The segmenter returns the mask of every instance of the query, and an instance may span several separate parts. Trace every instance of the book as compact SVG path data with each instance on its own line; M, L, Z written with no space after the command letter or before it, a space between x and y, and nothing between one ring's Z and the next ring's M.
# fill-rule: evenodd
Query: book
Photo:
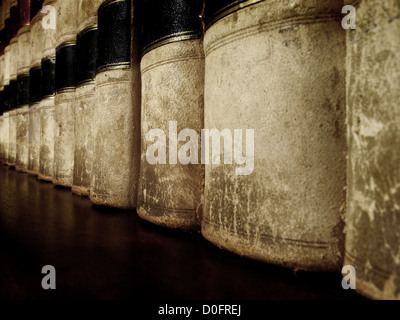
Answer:
M204 168L199 160L201 145L198 140L203 127L204 75L204 59L202 41L202 21L203 1L192 1L142 1L140 12L140 19L142 23L142 42L143 47L141 65L142 89L142 141L140 181L138 201L138 213L141 218L162 226L187 230L199 229L204 179Z
M90 199L94 204L122 209L132 209L136 207L138 181L140 161L140 88L139 57L136 53L138 47L135 29L131 31L132 25L132 11L136 3L128 0L119 1L105 0L100 6L98 12L98 53L96 81L96 101L94 113L95 138L94 155Z
M206 28L204 39L205 65L205 129L211 131L204 135L204 161L206 165L204 207L202 230L204 237L216 245L240 255L297 270L341 271L344 248L343 219L346 195L345 62L345 34L341 26L342 4L338 1L298 1L291 6L285 1L205 1Z
M345 1L356 9L356 29L347 31L347 102L348 124L348 205L346 223L346 251L344 265L354 267L355 276L353 284L358 292L372 299L400 299L400 231L399 227L400 217L400 172L399 168L400 154L398 146L400 141L400 114L398 105L400 88L399 62L400 58L400 44L398 36L400 32L400 9L398 1L367 1Z
M4 142L5 144L4 137L5 133L4 132L4 114L7 110L4 101L5 97L4 86L4 75L5 77L4 68L5 58L4 53L5 45L7 37L6 33L5 24L5 9L6 5L5 1L0 1L0 162L5 163L5 147Z
M97 21L97 11L101 3L101 0L79 0L78 9L78 28L79 32L77 36L77 77L76 81L77 85L76 92L75 117L75 142L74 165L73 181L72 192L81 196L89 196L91 184L94 146L94 128L95 93L95 80L97 64L97 36L98 32Z
M30 0L18 0L19 12L19 30L17 35L18 41L17 77L17 103L18 107L17 112L17 128L16 135L17 139L16 158L16 170L26 172L28 172L29 152L29 110L30 98L29 94L30 84L29 86L30 80L29 75L31 58L30 25Z
M2 156L4 164L8 165L9 143L9 99L10 91L9 87L10 81L10 48L9 43L11 34L10 25L10 0L5 0L2 4L3 12L4 26L3 33L4 43L1 45L4 46L4 70L3 83L4 87L3 98L3 109L4 107L3 116L3 154Z
M72 188L73 181L74 159L74 147L75 105L76 73L76 46L78 1L62 0L57 0L57 34L55 84L56 88L55 105L55 111L56 127L54 139L54 166L53 183L60 186Z
M30 50L31 56L29 72L29 118L28 141L28 172L30 175L39 176L40 168L40 135L41 131L40 118L40 112L39 105L41 98L41 77L42 73L41 64L42 36L42 22L41 5L43 1L31 0L30 11L30 24L31 28L30 35Z
M18 39L17 35L19 22L19 17L18 0L11 0L10 5L10 36L9 63L10 77L9 84L9 139L8 162L9 166L15 167L16 161L17 135L17 111L18 103L17 99L18 93L17 74L18 54L19 49L18 46Z
M39 108L40 120L40 171L39 178L46 181L52 181L54 176L54 157L55 135L56 126L55 113L55 80L56 58L56 38L57 34L56 30L57 14L56 16L57 5L57 1L51 0L47 0L43 2L42 15L46 15L42 19L47 19L49 27L41 31L42 39L42 50L38 53L41 60L41 91Z

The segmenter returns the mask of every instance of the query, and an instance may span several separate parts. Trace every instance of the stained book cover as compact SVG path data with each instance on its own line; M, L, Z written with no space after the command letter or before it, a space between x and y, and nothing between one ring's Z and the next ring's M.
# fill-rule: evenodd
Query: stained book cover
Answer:
M57 0L57 8L58 16L56 26L56 49L55 84L56 93L55 100L55 114L56 124L54 136L54 161L53 184L70 188L73 184L74 156L75 144L75 104L76 76L77 66L76 47L77 25L78 1L62 0Z
M94 204L123 209L132 209L136 207L140 157L140 89L139 62L136 32L132 22L136 1L114 1L106 0L100 6L98 12L98 52L96 82L96 101L94 113L95 138L94 155L90 199Z
M208 154L205 178L204 212L202 222L202 234L218 246L245 256L297 270L340 270L343 260L344 243L343 220L346 207L346 197L345 56L345 35L340 23L341 1L300 1L290 7L286 1L225 1L220 2L206 1L206 30L204 38L205 69L205 128L214 132L221 141L221 155L218 160L215 153Z
M38 23L38 44L41 43L38 47L38 57L41 73L39 93L39 103L38 110L39 120L36 127L40 134L39 173L38 178L42 180L51 182L54 177L54 158L55 136L56 125L55 114L55 95L56 91L55 82L56 56L57 34L57 1L53 0L47 0L43 2L43 7L40 11L42 14ZM42 28L42 20L48 27L45 29Z
M204 77L204 60L202 38L203 29L201 17L203 9L203 1L142 1L140 9L141 35L143 47L141 65L142 93L141 143L142 147L138 213L142 218L159 225L182 229L199 229L202 197L204 182L204 167L199 159L201 145L199 139L203 125Z
M95 128L94 124L95 94L95 80L97 65L97 39L98 35L97 14L101 1L97 0L90 1L86 0L80 0L78 6L78 22L77 49L76 101L75 104L75 141L74 162L73 183L72 190L75 194L83 196L89 196L92 176L94 145L94 132Z
M354 1L348 4L356 5L357 13L357 28L347 34L347 83L348 155L348 192L347 196L348 206L346 224L346 246L345 265L354 266L356 274L356 290L369 298L378 299L400 299L400 165L400 151L398 147L400 142L400 111L399 107L400 85L400 43L398 37L400 33L400 8L397 0L378 1Z

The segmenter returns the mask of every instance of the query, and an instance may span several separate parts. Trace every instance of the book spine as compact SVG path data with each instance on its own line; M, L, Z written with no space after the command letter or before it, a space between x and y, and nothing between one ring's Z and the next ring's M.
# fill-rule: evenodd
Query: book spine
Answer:
M200 224L199 213L201 206L204 181L204 169L198 156L202 153L198 138L203 126L204 76L204 59L202 41L202 25L201 16L203 9L203 1L145 1L140 12L140 18L143 24L142 29L143 53L141 64L142 92L142 142L138 214L144 219L162 226L189 230L198 229ZM160 130L164 133L158 137L158 142L148 137L154 129ZM164 140L165 146L157 147L156 153L153 146ZM190 131L187 135L183 130ZM169 149L169 156L165 153Z
M3 151L4 149L3 159L4 163L8 165L9 145L9 114L10 116L9 107L9 99L10 91L9 87L10 81L10 47L9 43L11 34L10 25L10 0L4 0L3 4L4 8L4 36L5 40L4 45L4 84L3 105L4 109L3 116L3 146L4 144Z
M28 151L29 156L28 163L28 173L35 176L39 175L40 133L40 113L39 109L41 76L42 73L40 61L40 57L42 42L42 28L41 23L42 15L36 1L31 0L30 14L31 26L30 42L31 54L31 59L29 67L29 127L28 140L29 138Z
M89 196L91 181L93 160L94 142L94 128L93 124L95 103L95 81L97 62L97 38L98 34L97 19L97 11L101 3L101 0L79 0L78 9L78 28L79 32L77 36L77 83L75 113L75 145L74 164L73 185L72 189L73 193L82 196Z
M204 135L204 145L210 143L209 152L204 149L206 167L204 212L201 231L205 237L218 246L245 256L297 270L340 270L343 259L344 244L342 216L345 212L346 162L345 98L345 33L341 26L341 12L343 4L338 1L299 1L291 7L286 1L205 1L206 29L204 38L205 64L205 129L217 129L218 134L211 134L211 139ZM220 161L213 150L221 135L224 136Z
M29 134L28 132L29 140L29 148L28 152L29 156L28 163L28 173L35 176L39 175L40 129L39 104L40 102L41 78L41 73L42 73L40 61L40 55L42 43L42 27L41 23L42 19L42 15L36 1L31 0L30 15L31 20L30 45L31 51L29 75Z
M30 80L29 76L31 57L30 34L30 0L18 0L19 12L19 29L17 37L18 39L18 53L19 51L17 69L17 102L18 106L17 113L17 134L16 163L17 171L28 172L29 152L29 106L30 102L29 89Z
M90 199L94 204L126 209L131 209L136 207L140 157L140 86L139 59L135 54L137 47L135 33L131 31L132 1L127 0L119 1L106 0L100 6L98 12L98 68L96 76L95 135L95 146ZM133 9L135 6L135 1L133 1Z
M57 33L56 29L57 23L57 1L51 0L47 0L43 2L42 14L45 15L42 19L46 19L46 28L42 32L42 43L41 50L38 54L41 61L42 76L41 79L41 91L39 108L40 128L40 146L39 179L46 181L52 181L54 176L54 157L55 135L56 126L55 113L55 91L56 47L56 39Z
M17 72L18 56L19 52L17 35L19 22L19 17L18 0L11 0L10 7L10 28L11 32L9 65L10 71L9 103L10 114L9 119L9 146L8 163L11 167L15 167L16 161L17 133L17 113L16 109L18 108L18 95Z
M6 37L5 30L5 8L6 6L5 1L1 1L0 8L0 162L5 163L5 147L4 142L5 144L4 137L4 112L6 112L4 101L4 67L5 58L4 53Z
M57 8L57 31L56 64L56 83L55 112L56 124L54 150L54 170L53 183L65 187L72 187L73 181L74 159L74 137L75 115L76 64L76 46L78 1L62 0L57 0Z
M347 1L347 3L356 7L356 30L347 30L347 76L348 152L348 199L346 229L346 252L344 264L356 267L356 290L371 299L400 299L400 231L399 227L400 217L400 151L398 147L400 142L400 112L399 108L400 90L400 43L398 35L400 34L400 7L398 1Z

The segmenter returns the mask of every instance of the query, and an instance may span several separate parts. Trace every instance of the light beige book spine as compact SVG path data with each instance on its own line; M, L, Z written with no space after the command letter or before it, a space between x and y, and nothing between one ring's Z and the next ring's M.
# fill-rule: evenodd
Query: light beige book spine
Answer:
M76 53L77 17L78 1L62 0L57 0L57 14L56 79L55 113L56 127L54 141L54 168L53 183L60 186L67 187L72 187L73 181L75 135L74 137L75 117L75 67L75 57L71 57Z
M4 151L5 153L4 147L5 149L4 142L4 113L6 112L5 108L4 77L5 58L4 51L5 47L2 43L2 51L0 54L0 92L2 101L1 102L0 108L2 108L1 112L0 121L0 162L5 164ZM3 0L0 9L0 33L5 33L5 10L6 4ZM6 41L5 35L3 35L1 41Z
M4 115L3 115L6 111L4 107L4 65L5 60L4 51L5 46L2 44L2 52L0 52L0 89L1 99L0 104L1 102L0 108L3 108L0 111L1 114L0 119L0 162L3 163L5 162L4 155ZM6 5L4 0L0 7L0 32L2 35L5 31L5 9ZM0 41L6 41L5 34Z
M18 45L18 39L16 35L10 42L10 50L9 52L10 56L9 60L10 76L10 102L9 123L9 145L8 164L13 167L15 167L16 163L17 132L17 122L16 95L17 75L18 53L19 50Z
M40 118L40 171L39 178L45 181L52 182L54 175L54 156L55 134L56 127L55 112L55 98L54 75L48 75L52 78L52 87L46 94L42 95L39 106ZM38 52L42 60L45 59L51 62L55 63L56 54L55 50L56 44L56 37L57 33L56 28L58 19L57 10L57 1L51 0L46 0L43 4L43 9L50 5L47 15L52 15L55 9L55 20L53 21L49 19L49 24L52 24L52 28L48 28L41 31L42 37L42 50Z
M0 162L3 163L5 162L4 155L4 115L5 109L3 109L4 105L4 67L5 57L3 53L0 57L0 86L1 102L0 108L2 108L2 110L0 110L1 115L0 116ZM3 11L3 4L0 9L1 16L0 19L3 19L2 15ZM0 25L0 30L2 29Z
M185 230L198 229L200 224L199 210L201 206L204 182L204 169L199 158L202 149L198 139L202 133L204 112L203 104L204 98L204 57L201 37L202 31L201 15L203 7L202 1L185 1L185 8L191 6L191 14L181 10L182 1L169 1L169 8L164 8L163 17L154 16L152 7L149 7L144 19L153 18L152 25L145 22L144 32L152 33L155 28L160 37L153 39L152 44L144 43L145 51L141 63L142 85L142 148L138 214L142 218L158 225ZM180 26L180 31L176 32L176 24L180 21L191 21L190 26ZM155 128L164 133L158 137L149 137ZM165 141L165 148L153 149L160 141ZM162 26L156 20L168 21ZM163 35L163 30L171 30ZM157 0L152 5L157 6Z
M18 48L19 52L18 59L18 98L17 121L17 137L16 160L16 170L24 172L28 172L29 152L29 75L31 59L31 49L30 32L31 28L29 23L28 25L21 27L18 33Z
M0 108L2 108L0 118L0 162L3 163L5 162L4 155L4 112L7 112L3 109L4 101L4 54L0 56L0 89L1 99L2 99Z
M222 155L220 163L210 156L205 178L205 199L202 232L205 237L218 246L248 257L298 270L340 270L343 261L344 241L342 216L345 212L346 162L345 100L345 33L341 26L342 1L305 1L273 0L269 1L248 1L210 17L204 39L205 61L205 129L216 129L226 137L221 140Z
M7 165L8 165L8 160L9 140L9 111L7 111L3 113L3 163Z
M77 62L78 66L77 73L77 82L75 112L75 141L74 164L74 170L72 192L78 195L85 196L89 196L91 183L93 162L94 144L94 114L96 101L95 90L95 81L97 50L97 11L102 1L100 0L79 0L78 11L78 28L79 32L77 38Z
M140 159L140 73L139 60L138 56L129 57L136 49L135 44L137 40L131 30L131 9L132 2L128 0L119 1L105 0L100 7L98 13L99 47L98 45L99 67L96 79L95 132L95 142L94 157L90 198L94 204L122 209L131 209L136 208ZM115 24L115 35L109 32L111 27L113 14L120 16L119 25ZM118 38L124 38L123 42L117 43Z
M31 29L30 44L31 50L30 73L30 96L29 121L29 150L28 173L34 175L40 175L40 143L41 145L40 137L41 133L40 106L40 93L35 91L40 90L35 83L41 81L40 75L41 73L41 56L43 35L42 20L43 16L41 12L37 12L31 21Z
M8 109L3 115L3 128L4 136L3 134L4 154L4 163L8 165L9 145L9 119L10 113ZM7 104L6 108L8 108L9 91L10 79L10 45L6 45L4 52L4 84L5 90L7 86ZM4 20L9 19L10 17L10 0L4 0Z
M400 299L400 148L400 110L399 106L400 94L400 6L397 0L364 0L362 1L345 1L356 8L356 30L347 30L347 94L348 128L348 203L345 265L355 266L355 280L356 290L369 298L378 299Z
M11 35L10 46L10 87L9 106L10 110L9 123L9 146L8 163L11 167L15 167L16 161L16 145L17 117L17 79L18 51L18 40L17 36L18 26L18 18L17 14L18 10L18 0L10 0L10 31Z

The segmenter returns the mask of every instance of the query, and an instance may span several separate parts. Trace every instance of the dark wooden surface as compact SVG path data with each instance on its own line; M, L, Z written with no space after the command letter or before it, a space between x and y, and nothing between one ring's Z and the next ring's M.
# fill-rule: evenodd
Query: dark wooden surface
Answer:
M32 177L0 165L0 299L155 299L200 299L204 300L223 299L255 300L280 299L362 299L353 291L344 291L341 286L341 274L309 273L293 271L239 257L231 253L221 250L205 240L199 233L185 233L163 229L140 220L135 213L93 207L88 199L76 197L67 189L56 188L51 184L41 183ZM57 272L57 290L46 291L41 288L41 270L44 265L53 265Z

